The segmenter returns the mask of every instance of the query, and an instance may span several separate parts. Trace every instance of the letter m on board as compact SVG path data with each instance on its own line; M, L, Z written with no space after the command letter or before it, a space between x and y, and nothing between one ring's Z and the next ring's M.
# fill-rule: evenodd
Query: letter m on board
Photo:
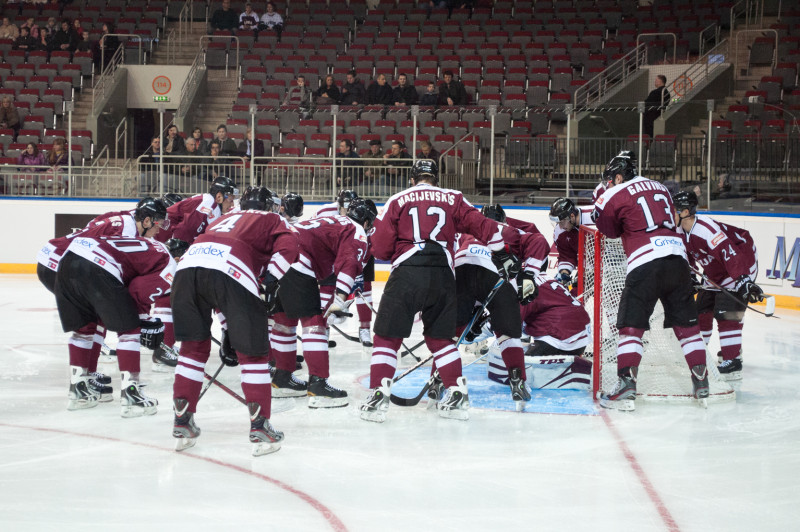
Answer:
M787 260L785 238L778 235L776 247L771 270L766 271L767 277L773 279L788 279L793 282L792 286L796 287L800 287L800 279L797 274L800 266L800 238L796 238L790 251Z

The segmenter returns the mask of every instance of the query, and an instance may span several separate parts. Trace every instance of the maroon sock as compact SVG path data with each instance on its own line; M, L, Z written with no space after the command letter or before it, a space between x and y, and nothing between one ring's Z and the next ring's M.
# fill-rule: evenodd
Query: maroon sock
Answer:
M445 387L456 386L458 377L462 376L461 358L454 342L450 339L442 339L425 336L426 345L434 357L437 369Z
M96 329L96 324L92 323L83 327L78 330L73 332L68 342L69 361L70 365L88 369L89 368L94 336Z
M189 404L188 411L195 412L204 377L205 366L210 356L211 342L210 338L203 341L183 341L175 373L175 380L173 386L173 397L186 399Z
M402 343L402 338L391 338L375 334L373 340L374 346L372 351L370 371L370 388L376 388L380 386L382 379L387 378L392 379L395 375L397 363L397 353Z
M328 338L324 318L319 315L306 318L301 318L302 330L302 341L304 358L309 370L309 374L327 379L329 376L329 365Z
M243 393L248 404L254 402L259 404L261 408L260 415L269 418L271 413L271 377L267 366L268 356L255 357L243 355L237 351L241 369L241 380Z
M702 364L706 364L706 354L705 345L700 334L699 326L695 325L690 327L673 327L674 332L679 341L687 363L690 368L696 365Z
M723 360L732 360L741 354L741 343L743 323L739 321L725 320L720 320L718 325L721 349Z

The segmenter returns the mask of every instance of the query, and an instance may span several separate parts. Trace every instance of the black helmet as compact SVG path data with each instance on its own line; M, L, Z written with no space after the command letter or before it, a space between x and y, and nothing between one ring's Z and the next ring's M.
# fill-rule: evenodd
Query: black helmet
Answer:
M155 199L151 197L146 197L139 201L135 210L134 220L142 222L141 221L148 217L154 222L165 220L167 216L167 207L162 199Z
M363 225L365 221L369 222L368 227L371 227L377 215L377 209L373 201L369 199L357 198L351 202L347 212L347 216L358 224Z
M633 151L627 150L623 150L608 163L603 173L603 178L613 182L617 174L622 174L624 182L636 177L636 157Z
M570 214L578 214L579 211L573 201L568 198L563 198L563 197L555 200L552 205L550 210L549 217L552 222L556 224L563 220L568 218Z
M342 189L338 195L338 203L341 209L342 208L348 209L350 205L353 200L359 197L355 191L348 189Z
M484 205L481 212L485 217L501 223L505 222L506 218L506 215L501 205L499 203L493 206L491 205Z
M423 179L434 184L438 184L439 172L438 166L435 161L428 159L421 159L416 161L411 170L411 176L415 181Z
M302 196L296 193L290 192L282 196L281 203L283 207L285 215L290 218L300 218L303 214L304 202Z
M270 211L274 203L272 193L270 190L265 187L254 187L248 186L245 190L241 197L240 204L240 208L243 210L253 210Z
M215 179L210 188L209 193L213 196L220 192L225 196L232 195L238 195L239 191L236 186L233 180L224 176L220 176Z
M686 191L680 191L671 196L677 212L680 212L685 209L689 209L690 215L695 215L698 204L698 198L694 192Z
M180 202L184 198L180 194L174 193L167 193L161 198L164 203L167 207L170 207L176 203Z

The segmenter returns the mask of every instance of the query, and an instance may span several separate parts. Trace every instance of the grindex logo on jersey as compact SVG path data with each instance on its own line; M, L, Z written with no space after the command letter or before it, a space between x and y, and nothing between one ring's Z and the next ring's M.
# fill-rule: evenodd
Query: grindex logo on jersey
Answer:
M713 249L717 247L726 237L724 233L719 233L713 237L710 242L710 246L712 250Z

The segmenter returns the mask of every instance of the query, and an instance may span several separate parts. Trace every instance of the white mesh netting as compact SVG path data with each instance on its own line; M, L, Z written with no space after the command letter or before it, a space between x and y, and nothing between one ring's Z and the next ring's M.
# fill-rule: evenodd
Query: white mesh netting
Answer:
M587 355L592 356L593 362L597 367L594 371L593 393L612 390L618 380L616 357L618 334L616 323L617 311L626 276L626 257L620 239L608 239L591 227L580 226L584 245L580 249L583 280L583 303L592 320L592 340L587 349ZM639 369L637 385L637 395L648 400L676 401L693 400L691 376L679 343L672 330L663 328L664 311L660 301L650 319L650 330L645 333L643 339L644 354ZM707 353L710 390L709 402L733 400L736 394L731 386L721 378L716 368L716 358ZM596 349L600 351L601 357L593 356ZM599 272L599 287L595 277Z

